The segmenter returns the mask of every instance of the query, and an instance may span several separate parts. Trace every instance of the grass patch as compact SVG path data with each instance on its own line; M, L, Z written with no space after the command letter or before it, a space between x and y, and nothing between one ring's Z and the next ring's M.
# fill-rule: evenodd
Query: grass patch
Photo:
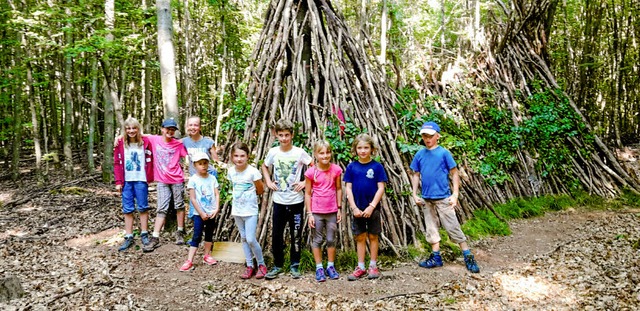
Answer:
M483 237L492 236L506 236L512 234L508 224L498 219L492 212L485 210L476 210L474 213L474 217L462 225L462 230L469 239L473 240L477 240ZM508 217L504 216L502 217L506 218ZM507 219L513 219L512 217Z

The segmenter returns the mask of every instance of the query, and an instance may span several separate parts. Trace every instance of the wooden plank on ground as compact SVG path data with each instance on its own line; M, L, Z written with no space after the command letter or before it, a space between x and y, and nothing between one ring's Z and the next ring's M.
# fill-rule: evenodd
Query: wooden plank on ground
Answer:
M232 242L214 242L212 253L212 257L217 260L225 262L240 263L246 263L244 252L242 247L242 243Z

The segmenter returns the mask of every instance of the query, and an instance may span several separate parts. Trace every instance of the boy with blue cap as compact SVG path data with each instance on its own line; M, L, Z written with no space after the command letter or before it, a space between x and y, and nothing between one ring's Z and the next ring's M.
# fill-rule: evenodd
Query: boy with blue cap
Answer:
M466 242L466 237L462 231L456 215L455 207L458 203L460 179L457 165L450 151L438 145L438 140L440 136L440 127L434 122L425 122L422 126L420 132L426 148L417 152L410 166L414 173L412 177L412 187L414 199L418 205L423 207L427 232L426 239L431 244L432 252L429 258L419 263L421 267L428 268L441 267L443 263L440 253L440 241L439 228L440 224L444 227L452 241L459 244L463 252L466 268L473 273L479 273L479 268ZM416 195L420 184L422 188L421 196ZM451 177L453 189L450 189L449 181Z

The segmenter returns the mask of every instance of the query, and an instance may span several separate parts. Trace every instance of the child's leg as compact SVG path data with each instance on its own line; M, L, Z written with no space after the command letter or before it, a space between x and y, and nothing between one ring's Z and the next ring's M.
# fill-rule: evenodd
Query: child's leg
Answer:
M171 184L171 190L172 196L174 200L174 206L176 210L177 218L177 225L179 230L184 230L185 224L185 215L184 192L184 185L181 183L177 184Z
M368 236L369 241L370 257L371 262L373 263L377 262L378 251L379 243L379 239L377 234L373 234L369 233Z
M164 224L165 218L168 210L172 196L170 186L161 182L157 182L157 215L155 221L153 235L155 237L159 237L160 232Z
M288 214L287 207L277 203L273 203L272 228L272 253L274 257L274 267L282 268L284 264L284 236L284 230L287 223L289 217Z
M367 233L363 233L359 234L355 237L356 243L357 256L358 260L358 264L360 265L360 263L364 264L365 257L366 251L366 241Z
M447 232L451 241L459 244L463 251L468 250L468 246L466 242L466 235L462 232L461 227L456 215L455 208L451 204L449 199L438 200L434 203L437 209L440 222ZM439 244L438 249L439 251Z
M212 250L213 242L214 221L213 219L209 219L205 221L204 222L204 255L210 255Z
M381 212L379 208L376 208L373 212L368 220L368 236L370 252L370 261L369 268L375 268L377 265L378 248L379 244L378 239L382 231Z
M322 267L322 258L321 249L322 243L324 239L323 233L326 221L322 214L313 214L312 217L314 217L315 222L314 223L315 229L311 229L313 230L312 251L316 265L316 269Z
M436 204L434 201L426 200L425 203L425 207L423 208L423 212L425 220L426 232L426 237L427 242L431 244L432 252L439 252L440 248L440 236L439 234L440 220L436 211Z
M327 215L326 235L328 260L329 264L333 263L335 261L336 247L335 248L336 243L335 238L337 230L337 213Z
M246 265L249 267L253 267L252 252L251 248L248 243L246 238L246 234L245 217L238 216L234 216L234 218L235 222L240 234L244 255L245 253Z
M251 216L245 217L244 225L245 231L245 237L247 245L249 246L251 251L255 257L258 265L264 265L264 260L262 250L260 245L256 237L257 224L258 220L258 215Z
M140 216L140 228L142 232L148 232L148 216L149 218L148 209L148 183L139 181L134 183L135 198Z
M302 237L301 239L303 220L304 202L292 205L289 205L291 218L289 220L290 232L291 236L290 255L290 261L292 266L299 264L301 255L302 241Z
M129 214L124 214L125 226L125 234L128 236L133 234L133 226L134 218L133 213L127 213Z
M196 252L196 251L199 246L199 244L201 241L204 228L204 222L200 216L196 215L192 217L194 225L194 230L192 238L190 242L190 247L188 260L192 262Z

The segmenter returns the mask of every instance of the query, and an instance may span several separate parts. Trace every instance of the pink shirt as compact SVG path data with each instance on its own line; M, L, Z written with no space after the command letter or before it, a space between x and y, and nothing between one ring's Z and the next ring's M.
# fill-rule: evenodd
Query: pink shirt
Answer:
M180 158L188 155L187 151L182 142L176 139L173 139L169 142L165 142L164 137L159 135L147 135L153 149L154 161L154 175L155 181L167 184L178 184L184 182L184 173L180 165Z
M342 167L332 163L327 171L318 170L317 166L310 167L305 173L305 177L310 179L312 182L311 209L312 213L323 214L328 214L338 212L337 199L336 178L342 174Z

